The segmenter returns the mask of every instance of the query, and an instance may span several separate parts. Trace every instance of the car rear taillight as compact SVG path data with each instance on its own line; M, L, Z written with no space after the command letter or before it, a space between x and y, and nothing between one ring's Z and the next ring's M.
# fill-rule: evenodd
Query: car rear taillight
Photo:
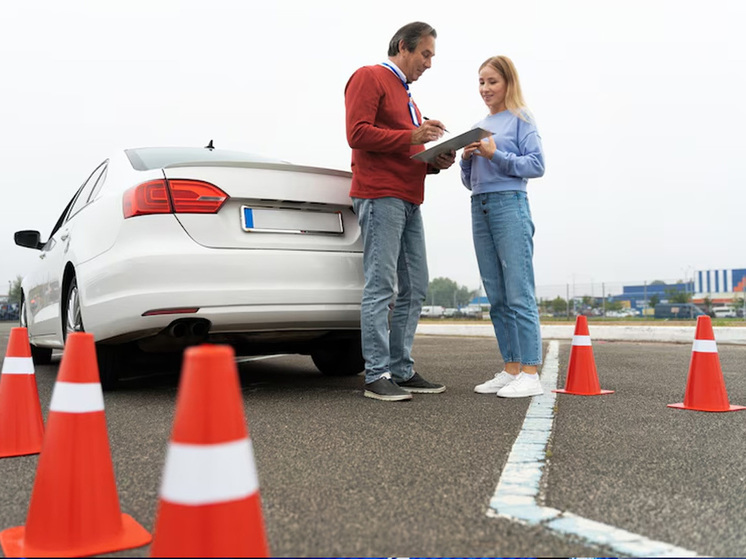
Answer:
M175 213L217 213L220 208L228 198L227 194L216 186L206 182L193 180L177 179L173 179L168 181L170 189Z
M123 196L123 210L125 218L143 215L170 213L217 213L229 196L216 186L203 181L184 179L174 179L170 180L160 179L146 182L131 188L126 191Z
M153 180L128 189L123 196L123 209L125 218L143 215L171 213L172 209L168 193L167 184L165 180Z

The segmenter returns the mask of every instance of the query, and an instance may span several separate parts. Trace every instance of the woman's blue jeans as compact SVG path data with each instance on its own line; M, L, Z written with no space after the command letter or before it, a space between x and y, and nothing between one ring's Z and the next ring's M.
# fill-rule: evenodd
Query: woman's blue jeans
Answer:
M491 306L490 315L503 359L507 363L517 362L526 365L540 365L542 361L542 344L538 311L535 294L535 285L533 263L533 241L534 227L526 193L522 191L507 191L471 195L473 240L482 281Z
M414 375L411 351L422 306L427 293L428 275L423 223L419 206L393 197L372 199L353 198L353 205L362 232L363 248L364 285L361 308L362 349L365 362L365 383L373 382L389 371L395 381L407 381ZM389 329L389 305L394 299L396 288L397 292Z

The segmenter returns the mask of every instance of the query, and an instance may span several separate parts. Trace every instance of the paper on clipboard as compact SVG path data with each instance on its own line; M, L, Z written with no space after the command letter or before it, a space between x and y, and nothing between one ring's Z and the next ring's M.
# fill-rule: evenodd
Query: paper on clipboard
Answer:
M432 163L440 154L459 149L471 143L475 142L492 135L490 131L477 127L438 144L412 156L411 159L419 160L428 163Z

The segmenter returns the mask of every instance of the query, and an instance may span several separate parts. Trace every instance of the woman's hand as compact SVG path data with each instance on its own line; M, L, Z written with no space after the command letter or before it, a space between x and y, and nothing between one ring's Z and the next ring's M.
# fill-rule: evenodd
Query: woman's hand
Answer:
M479 142L474 142L464 147L462 154L462 160L470 160L475 151L479 148Z
M477 149L474 150L473 153L479 156L485 157L486 159L491 160L496 150L496 145L493 136L489 136L486 140L482 140L481 142L477 142Z

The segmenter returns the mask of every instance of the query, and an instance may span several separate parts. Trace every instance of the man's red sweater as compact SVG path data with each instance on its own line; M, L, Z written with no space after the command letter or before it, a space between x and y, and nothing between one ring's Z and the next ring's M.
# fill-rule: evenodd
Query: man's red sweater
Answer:
M352 161L351 166L353 175L350 196L361 198L395 197L419 205L424 200L424 179L428 169L428 164L409 158L425 149L423 145L411 145L412 130L416 128L410 115L408 94L401 80L389 69L380 65L362 67L351 76L345 88L346 120L347 139L352 151ZM422 121L419 109L415 106L418 118Z

